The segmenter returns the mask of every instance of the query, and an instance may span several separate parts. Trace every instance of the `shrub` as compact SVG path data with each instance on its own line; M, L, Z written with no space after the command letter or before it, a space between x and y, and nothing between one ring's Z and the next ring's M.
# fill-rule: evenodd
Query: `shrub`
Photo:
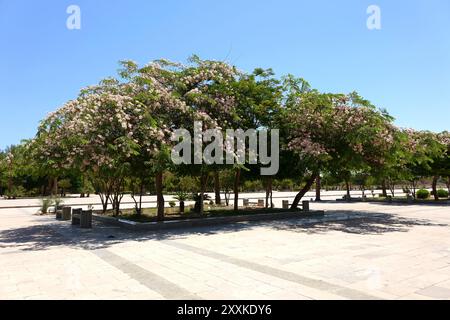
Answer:
M278 190L283 191L292 191L294 188L294 184L293 180L289 179L284 179L280 181L277 181L275 185Z
M439 198L448 198L449 194L449 192L448 191L443 189L439 189L438 191L437 189L437 194Z
M421 189L416 192L416 197L419 199L428 199L430 196L430 192L428 190L424 189Z
M201 195L196 193L194 194L193 194L191 198L195 203L193 210L193 211L197 213L200 212L201 204ZM208 194L204 194L203 199L204 202L207 201L211 200L211 198Z
M173 208L176 206L176 202L174 201L170 201L169 204L170 207Z
M40 211L42 214L46 214L48 213L48 209L53 205L53 201L54 200L45 198L41 200L41 206Z
M256 192L264 190L264 187L262 182L260 181L262 180L258 180L250 181L252 180L248 180L243 183L242 190L245 192Z
M57 197L56 196L53 200L55 207L59 208L62 204L64 202L61 198Z
M26 195L26 189L22 186L17 186L19 187L14 187L11 191L7 191L5 194L8 200L9 199L14 199L18 198L23 197Z

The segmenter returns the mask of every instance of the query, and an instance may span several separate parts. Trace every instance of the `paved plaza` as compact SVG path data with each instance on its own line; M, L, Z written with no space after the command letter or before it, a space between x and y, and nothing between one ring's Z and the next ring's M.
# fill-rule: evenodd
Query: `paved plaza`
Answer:
M91 231L72 227L69 222L55 221L53 216L37 216L35 208L0 209L0 299L450 299L450 207L434 205L396 205L361 203L336 203L330 202L311 204L311 209L326 209L325 221L307 220L290 220L255 223L239 223L230 225L164 232L135 232L96 223Z

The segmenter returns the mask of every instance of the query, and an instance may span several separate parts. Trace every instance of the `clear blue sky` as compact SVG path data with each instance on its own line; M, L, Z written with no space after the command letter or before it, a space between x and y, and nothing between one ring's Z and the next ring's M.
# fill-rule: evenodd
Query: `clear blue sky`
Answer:
M193 52L207 59L226 60L249 72L256 67L272 67L279 75L290 73L306 78L314 87L323 91L348 92L355 90L377 105L388 109L400 126L437 131L449 130L450 108L450 0L401 1L383 0L326 0L304 1L224 0L220 1L196 0L176 1L170 0L0 0L0 148L34 136L39 120L66 101L75 97L83 86L97 83L102 78L115 75L118 61L122 59L132 59L142 64L160 57L184 62ZM366 8L374 3L381 8L382 30L371 31L366 28ZM66 29L67 7L76 3L81 9L81 30Z

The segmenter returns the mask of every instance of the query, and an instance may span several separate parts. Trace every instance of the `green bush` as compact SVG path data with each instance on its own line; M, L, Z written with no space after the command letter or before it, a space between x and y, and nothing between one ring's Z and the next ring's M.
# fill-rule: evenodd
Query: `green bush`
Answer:
M173 208L176 206L176 202L174 201L170 201L169 204L170 207Z
M53 205L53 201L54 200L45 198L41 200L41 206L40 211L42 214L46 214L48 213L48 209Z
M439 198L448 198L449 194L449 192L448 191L443 189L439 189L438 191L437 189L437 194Z
M58 197L54 197L53 199L53 203L55 207L55 211L56 210L62 205L64 201L60 198Z
M280 181L279 180L275 181L274 186L277 190L282 191L293 191L294 187L294 181L290 179L284 179Z
M416 197L419 199L428 199L430 196L430 192L428 190L424 189L421 189L416 192Z
M8 190L5 194L8 200L9 199L14 199L18 198L23 197L25 196L27 191L26 190L23 186L19 186L17 187L12 187L14 188L10 191Z
M264 190L264 188L263 184L261 180L248 180L243 183L242 190L244 192L256 192Z

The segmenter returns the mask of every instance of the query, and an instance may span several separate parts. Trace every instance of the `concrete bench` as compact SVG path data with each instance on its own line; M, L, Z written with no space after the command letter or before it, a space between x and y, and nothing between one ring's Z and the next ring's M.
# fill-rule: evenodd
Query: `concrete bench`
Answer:
M74 209L72 215L72 225L78 225L82 228L92 228L92 210L85 210L87 211L80 209Z
M61 219L64 221L68 221L72 219L71 218L72 208L70 207L63 207L62 211L62 215Z
M62 219L62 214L63 206L57 206L55 209L56 220L57 219L59 220Z
M304 212L309 212L310 210L310 201L302 201L301 207ZM282 208L285 209L290 209L290 205L288 200L282 200Z
M255 206L263 208L265 205L265 201L262 199L258 199L257 202L250 202L250 200L248 199L243 199L243 205L244 207Z

